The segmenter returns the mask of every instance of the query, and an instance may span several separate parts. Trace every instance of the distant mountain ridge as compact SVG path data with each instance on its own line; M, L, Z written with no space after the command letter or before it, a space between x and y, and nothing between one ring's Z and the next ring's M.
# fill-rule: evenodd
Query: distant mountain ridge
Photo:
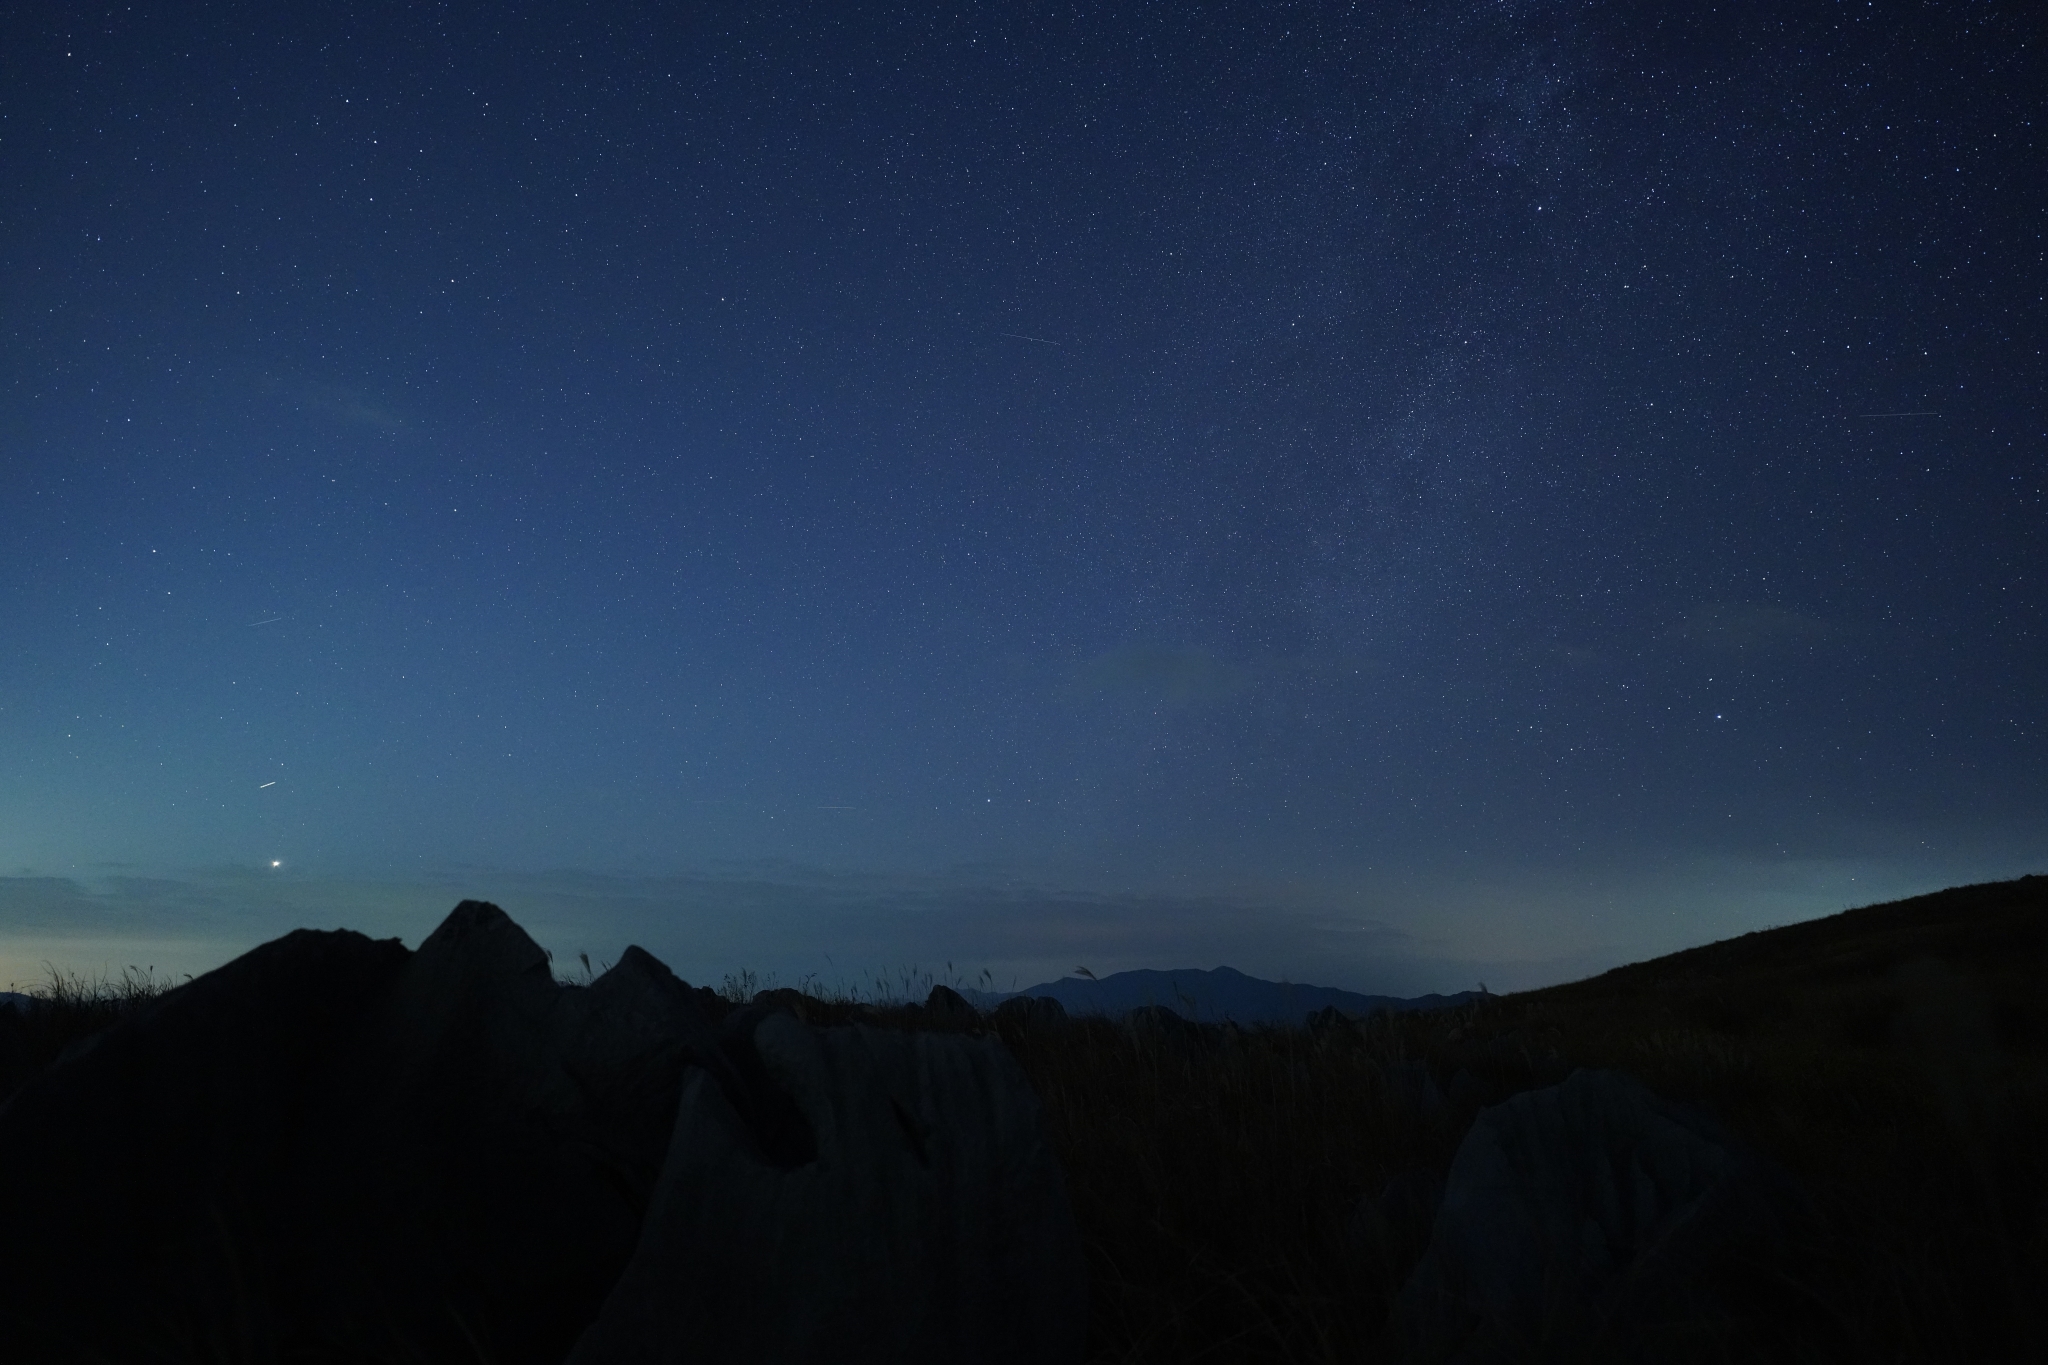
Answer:
M1358 1017L1382 1011L1400 1012L1451 1007L1481 998L1481 992L1473 991L1408 998L1358 993L1331 987L1267 981L1226 966L1213 969L1131 970L1100 978L1069 977L1013 992L961 991L976 1006L986 1009L1017 995L1055 998L1071 1014L1120 1015L1144 1005L1162 1005L1196 1021L1300 1025L1309 1014L1329 1006Z

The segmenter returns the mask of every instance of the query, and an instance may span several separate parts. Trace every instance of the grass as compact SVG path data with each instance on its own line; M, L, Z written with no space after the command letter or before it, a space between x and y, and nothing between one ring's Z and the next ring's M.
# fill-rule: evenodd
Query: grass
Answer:
M1097 1362L1370 1362L1390 1358L1382 1333L1394 1292L1421 1251L1422 1228L1393 1229L1358 1212L1393 1180L1443 1173L1479 1106L1583 1066L1621 1067L1669 1098L1699 1104L1793 1173L1817 1211L1810 1240L1757 1268L1756 1312L1702 1325L1698 1338L1664 1358L1923 1362L2048 1358L2048 1320L2034 1303L2048 1278L2048 1177L2037 1158L2048 1108L2048 878L2035 877L1857 910L1625 967L1590 980L1432 1013L1386 1016L1324 1028L1207 1029L1191 1040L1087 1018L1060 1030L1002 1035L1038 1090L1081 1227L1092 1275L1091 1359ZM768 988L813 1022L944 1026L898 1003L935 979L914 969L862 992L781 986L736 973L720 993L734 1004ZM134 972L117 984L54 978L32 1020L34 1066L164 987ZM1451 1099L1438 1110L1414 1102L1418 1063Z
M88 978L51 967L46 980L26 992L33 1004L25 1013L9 1009L12 1022L0 1020L0 1103L22 1082L56 1060L67 1049L110 1025L132 1010L157 998L180 983L156 975L153 968L128 967L116 978Z
M1776 1344L1789 1355L1871 1362L2048 1357L2048 1331L2034 1290L2048 1281L2048 1185L2035 1157L2048 1122L2047 877L1863 909L1621 969L1589 981L1336 1031L1270 1030L1225 1036L1213 1050L1174 1050L1106 1024L1086 1024L1063 1038L1013 1040L1047 1107L1094 1263L1096 1360L1368 1361L1408 1256L1374 1256L1351 1235L1357 1203L1409 1168L1443 1171L1480 1101L1559 1078L1574 1066L1621 1067L1667 1097L1703 1105L1801 1180L1819 1209L1813 1242L1771 1271L1781 1282L1753 1320L1715 1324L1702 1353L1754 1358ZM1397 1099L1390 1079L1401 1062L1420 1060L1454 1099L1442 1122ZM1795 1299L1808 1329L1775 1343L1755 1339L1786 1316Z

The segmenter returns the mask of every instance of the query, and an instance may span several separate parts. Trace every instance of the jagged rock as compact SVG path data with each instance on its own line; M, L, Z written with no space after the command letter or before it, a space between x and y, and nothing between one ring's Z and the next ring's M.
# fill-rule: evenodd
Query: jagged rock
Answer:
M790 1169L816 1161L816 1135L798 1103L787 1088L779 1082L756 1046L755 1033L761 1021L776 1015L802 1019L780 1001L759 998L728 1016L719 1029L718 1054L727 1066L714 1074L722 1095L748 1137L753 1155L781 1169Z
M637 1172L635 1203L644 1206L666 1148L683 1065L716 1066L717 1043L710 1023L728 1012L715 992L681 982L663 963L637 946L629 946L618 962L582 992L564 991L555 1007L563 1016L550 1035L552 1058L576 1092L568 1107L622 1154L614 1168Z
M543 952L495 906L465 901L416 952L351 933L298 932L263 946L140 1009L33 1078L0 1111L0 1199L10 1235L0 1241L0 1329L25 1359L44 1361L212 1358L229 1353L556 1363L595 1312L630 1254L666 1149L685 1064L694 1061L738 1085L688 990L647 954L634 952L588 989L556 985Z
M923 1006L928 1018L944 1027L970 1027L980 1022L980 1013L956 991L942 984L935 984Z
M0 1242L0 1331L20 1358L52 1361L177 1359L224 1335L269 1344L288 1334L286 1253L301 1249L282 1222L299 1217L304 1200L294 1159L310 1115L322 1109L332 1071L396 983L409 955L401 945L351 934L301 931L261 947L140 1009L120 1024L88 1039L22 1086L0 1111L0 1197L9 1232Z
M1453 1159L1426 1253L1401 1292L1392 1328L1411 1359L1477 1362L1539 1357L1581 1359L1597 1348L1630 1357L1658 1333L1686 1322L1726 1323L1732 1311L1717 1277L1738 1247L1750 1253L1782 1240L1800 1216L1801 1199L1788 1178L1744 1151L1704 1114L1662 1100L1620 1072L1579 1070L1560 1085L1528 1091L1481 1113Z
M774 995L739 1009L715 1006L638 948L586 988L555 983L545 953L495 906L464 901L417 951L343 932L290 934L164 996L75 1047L0 1107L0 1338L9 1356L43 1364L212 1359L471 1361L557 1365L603 1310L622 1360L1078 1360L1084 1323L1078 1237L1022 1071L992 1037L807 1027ZM681 1263L691 1267L680 1287L662 1277ZM631 1285L669 1286L636 1301ZM632 1336L651 1321L676 1333Z
M646 953L630 953L588 989L558 985L542 950L496 906L466 901L419 947L378 1018L373 1041L337 1079L337 1093L358 1097L321 1129L340 1140L314 1169L341 1172L322 1181L327 1221L364 1256L329 1275L340 1301L406 1304L394 1331L414 1341L473 1337L485 1358L555 1362L593 1315L629 1255L658 1174L686 1061L717 1065L716 1042L679 981ZM352 1337L361 1330L344 1324L330 1331Z
M668 1365L685 1361L937 1363L1079 1361L1085 1342L1085 1269L1061 1174L1040 1130L1037 1101L1022 1071L996 1040L941 1032L900 1033L866 1027L809 1028L784 1012L727 1022L799 1111L814 1146L806 1160L775 1155L708 1074L686 1083L662 1177L631 1263L570 1358L571 1365Z
M1016 996L1005 1000L996 1006L992 1016L999 1028L1019 1030L1027 1034L1062 1028L1068 1021L1067 1012L1059 1000L1048 996Z

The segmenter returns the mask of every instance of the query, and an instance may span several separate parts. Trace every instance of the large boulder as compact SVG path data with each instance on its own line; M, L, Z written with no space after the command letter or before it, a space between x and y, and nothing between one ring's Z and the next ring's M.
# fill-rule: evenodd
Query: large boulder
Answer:
M939 1026L953 1028L969 1028L981 1023L981 1013L958 992L943 984L934 984L923 1007L925 1017Z
M306 1194L295 1167L311 1116L325 1108L329 1079L395 986L410 954L400 945L354 934L301 931L261 947L140 1009L25 1083L0 1110L0 1198L9 1234L0 1240L0 1333L25 1360L182 1360L224 1339L272 1343L287 1333L281 1283Z
M1732 1269L1754 1266L1780 1248L1802 1219L1803 1200L1786 1176L1736 1143L1705 1114L1662 1100L1625 1074L1580 1069L1559 1085L1525 1092L1481 1112L1453 1159L1425 1253L1398 1297L1393 1335L1408 1359L1471 1362L1537 1359L1653 1358L1687 1335L1725 1330L1743 1311Z
M806 1362L1020 1362L1079 1361L1085 1344L1085 1270L1059 1167L1044 1140L1035 1096L1021 1070L997 1039L942 1032L897 1032L860 1025L818 1029L773 1008L728 1019L724 1045L741 1073L753 1066L794 1104L801 1135L760 1108L752 1119L733 1103L729 1084L704 1071L685 1084L665 1166L631 1263L570 1358L571 1365L668 1365L687 1361Z
M0 1110L0 1198L9 1234L0 1240L0 1334L36 1361L304 1358L476 1359L555 1365L592 1317L631 1253L665 1154L686 1064L730 1072L689 991L650 956L633 951L590 988L555 984L544 953L495 906L465 901L417 951L352 933L300 931L261 947L144 1007L26 1083Z
M636 948L589 987L557 984L544 952L495 906L464 901L416 952L349 933L292 933L144 1006L30 1079L0 1107L0 1338L8 1357L47 1363L255 1360L558 1363L569 1353L605 1360L1078 1360L1084 1325L1084 1276L1071 1215L1023 1073L995 1038L806 1026L771 999L729 1012Z
M309 1220L345 1251L327 1254L313 1304L317 1336L446 1357L463 1347L494 1361L558 1362L595 1312L630 1254L661 1167L685 1065L718 1063L714 1039L685 986L649 954L633 950L589 988L557 984L545 953L496 906L466 901L413 954L360 1046L334 1074L332 1097L307 1147L302 1177L321 1192Z
M1055 1033L1064 1028L1068 1021L1066 1010L1058 999L1048 996L1014 996L996 1005L991 1017L999 1030L1026 1035Z

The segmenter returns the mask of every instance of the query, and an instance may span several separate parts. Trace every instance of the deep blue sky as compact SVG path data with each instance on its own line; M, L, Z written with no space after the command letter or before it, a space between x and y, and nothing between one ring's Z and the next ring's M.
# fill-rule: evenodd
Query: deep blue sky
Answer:
M462 894L492 895L558 952L609 956L636 938L698 980L737 967L849 977L940 961L1027 982L1071 968L1217 966L1372 990L1520 986L1881 897L2048 867L2048 730L2044 46L2028 7L1968 4L1261 3L1234 6L279 5L17 6L0 15L0 923L0 981L141 962L194 971L300 922L419 936Z

